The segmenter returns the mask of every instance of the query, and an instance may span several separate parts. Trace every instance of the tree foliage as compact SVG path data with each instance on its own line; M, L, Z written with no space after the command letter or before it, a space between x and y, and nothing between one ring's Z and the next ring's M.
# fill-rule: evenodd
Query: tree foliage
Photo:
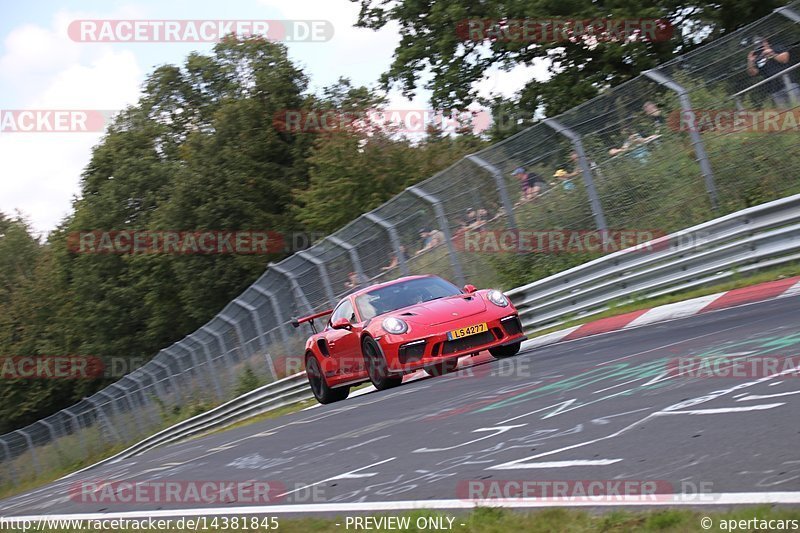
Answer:
M230 230L327 231L337 228L417 181L426 178L483 142L472 136L435 135L413 141L382 131L353 130L326 135L289 131L276 126L275 117L285 110L361 110L386 105L381 95L343 80L314 94L309 92L306 74L289 60L284 46L253 38L224 40L209 55L190 54L182 65L159 66L146 78L139 101L118 115L94 150L81 179L81 190L70 215L41 243L23 218L0 215L0 356L78 355L143 361L203 325L266 270L267 262L284 258L286 250L266 255L83 254L70 251L71 238L78 232L131 230L174 231ZM96 380L6 379L0 383L0 432L12 430L68 406L120 377L109 375Z
M688 2L677 0L644 1L536 0L350 0L361 4L358 26L377 30L392 22L400 26L401 37L390 66L381 79L385 88L396 86L408 97L420 90L422 74L428 71L432 74L422 86L432 92L431 100L435 107L464 109L471 103L481 100L478 95L478 83L495 68L506 70L544 60L548 63L549 77L545 82L530 78L516 97L491 100L496 112L530 121L537 110L551 117L596 95L605 88L617 85L674 56L705 43L769 13L782 3L778 0L759 2L735 0ZM493 20L520 19L647 19L668 19L673 29L672 39L631 42L609 40L594 44L583 40L554 42L549 38L535 43L501 39L482 41L465 39L458 32L469 19ZM514 133L506 129L502 135Z

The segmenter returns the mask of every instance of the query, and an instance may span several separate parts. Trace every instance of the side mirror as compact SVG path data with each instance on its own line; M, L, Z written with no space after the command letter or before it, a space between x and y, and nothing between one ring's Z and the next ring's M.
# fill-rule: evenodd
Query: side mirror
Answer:
M330 324L333 329L349 329L353 326L347 318L343 317L337 319Z
M467 294L471 294L477 291L478 290L474 285L468 284L464 286L463 291Z

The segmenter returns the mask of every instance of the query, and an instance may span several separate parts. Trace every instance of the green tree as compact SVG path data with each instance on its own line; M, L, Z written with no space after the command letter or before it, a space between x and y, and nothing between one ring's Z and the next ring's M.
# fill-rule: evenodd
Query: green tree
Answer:
M401 39L395 51L392 64L380 79L385 89L397 84L405 96L412 96L419 89L423 72L433 73L423 87L432 91L431 101L435 107L464 109L469 104L478 100L477 83L493 68L508 70L519 65L530 65L545 59L549 65L549 79L545 81L530 80L514 99L494 102L506 108L514 104L519 110L509 116L522 116L529 122L537 111L552 116L583 102L608 87L617 85L674 56L705 43L769 13L783 2L776 0L757 2L737 0L686 2L671 0L646 1L536 0L453 0L422 1L397 0L350 0L362 5L356 26L379 29L390 23L399 23ZM675 31L671 40L649 42L602 42L596 45L585 42L513 42L500 39L482 42L461 39L457 31L469 19L550 19L555 18L582 19L660 18L669 20ZM514 132L504 131L503 136Z

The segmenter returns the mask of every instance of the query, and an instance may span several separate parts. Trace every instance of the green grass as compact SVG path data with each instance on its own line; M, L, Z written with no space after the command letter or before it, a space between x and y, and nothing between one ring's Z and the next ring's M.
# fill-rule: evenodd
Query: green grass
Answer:
M496 508L480 507L469 512L452 514L425 510L380 516L408 517L410 527L401 529L376 528L371 531L436 531L437 529L417 527L418 521L428 518L444 518L444 524L448 524L447 518L453 518L451 531L458 533L547 532L657 532L661 533L715 531L758 531L765 530L752 520L780 520L790 525L784 530L792 530L792 520L800 526L800 509L765 506L738 508L732 511L723 512L683 509L663 509L648 511L635 511L615 510L599 513L561 508L553 508L530 512L522 512ZM354 530L353 526L347 527L346 516L359 516L353 514L331 518L278 518L278 531L289 533L321 533ZM94 531L99 530L87 527L82 529L70 528L47 528L52 533L66 533ZM713 521L711 529L705 529L700 525L703 518L709 518ZM220 527L207 527L207 531L222 531ZM269 529L247 529L260 532L275 531ZM116 531L141 531L141 529L116 529ZM206 525L211 524L212 517L207 517ZM750 520L749 526L738 522ZM735 528L731 527L731 521L737 521ZM176 529L166 529L160 531L180 531ZM12 530L9 528L0 528L0 531Z
M735 277L729 281L710 285L658 297L614 306L605 311L578 319L568 320L559 325L544 329L528 335L530 339L535 338L556 331L610 317L616 316L635 311L687 300L771 281L800 275L800 264L794 263L780 267L774 267L746 277Z

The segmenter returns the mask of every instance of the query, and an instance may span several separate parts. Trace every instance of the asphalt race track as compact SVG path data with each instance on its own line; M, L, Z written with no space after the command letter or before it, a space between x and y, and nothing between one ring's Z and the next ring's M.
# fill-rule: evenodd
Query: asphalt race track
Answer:
M509 487L508 480L650 480L663 492L702 495L760 493L767 502L779 494L790 503L800 501L800 375L785 368L738 377L688 376L675 371L675 358L724 356L749 360L800 356L800 297L794 296L526 351L511 360L492 361L439 378L422 379L389 391L365 394L348 400L157 449L123 463L101 465L0 503L2 516L245 507L248 503L238 502L91 501L91 495L76 489L105 481L268 481L274 505L297 506L298 512L317 511L316 503L339 509L368 509L371 502L389 502L465 500L472 496L469 480Z

